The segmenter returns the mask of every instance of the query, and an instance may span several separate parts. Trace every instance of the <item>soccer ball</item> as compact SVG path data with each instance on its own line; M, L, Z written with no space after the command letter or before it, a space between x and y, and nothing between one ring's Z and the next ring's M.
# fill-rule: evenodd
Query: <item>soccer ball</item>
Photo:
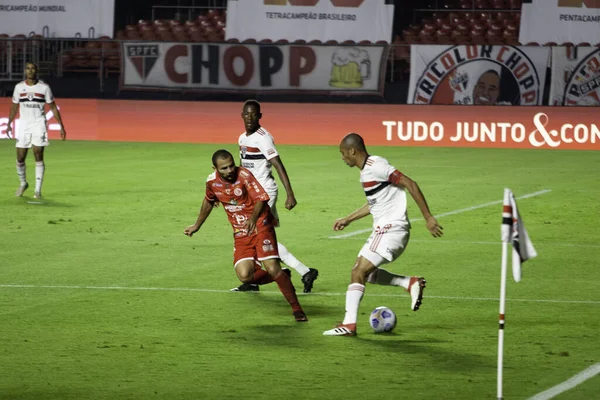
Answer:
M370 325L376 333L390 332L396 327L397 319L395 314L389 307L381 306L374 309L371 313L369 319Z

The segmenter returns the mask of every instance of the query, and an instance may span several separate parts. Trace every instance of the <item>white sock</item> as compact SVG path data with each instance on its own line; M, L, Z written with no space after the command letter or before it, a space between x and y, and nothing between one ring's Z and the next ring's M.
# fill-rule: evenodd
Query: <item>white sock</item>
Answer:
M367 282L375 284L391 286L399 286L408 289L410 277L394 274L389 272L384 269L380 268L376 268L367 278Z
M346 293L346 311L344 319L342 324L356 324L357 320L358 309L361 301L364 294L365 286L361 284L357 283L353 283L348 286L348 290Z
M282 262L295 270L302 276L309 272L309 268L302 263L289 252L285 246L278 242L278 248L279 256Z
M20 164L17 160L16 165L17 175L18 175L20 182L20 186L22 187L26 185L27 184L26 177L26 166L25 162L21 163Z
M43 161L39 162L36 162L36 166L35 169L36 173L36 177L35 192L37 193L41 193L41 191L43 180L45 169L45 165Z

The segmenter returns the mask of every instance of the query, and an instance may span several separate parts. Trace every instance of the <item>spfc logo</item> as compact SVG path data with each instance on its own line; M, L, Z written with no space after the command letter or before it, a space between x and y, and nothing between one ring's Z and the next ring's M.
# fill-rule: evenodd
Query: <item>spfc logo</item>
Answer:
M576 105L585 106L596 106L600 105L600 50L596 50L587 55L574 69L566 85L563 100L563 105L567 105L572 106Z
M144 82L148 77L160 55L157 43L150 45L148 44L126 44L125 47L127 56Z

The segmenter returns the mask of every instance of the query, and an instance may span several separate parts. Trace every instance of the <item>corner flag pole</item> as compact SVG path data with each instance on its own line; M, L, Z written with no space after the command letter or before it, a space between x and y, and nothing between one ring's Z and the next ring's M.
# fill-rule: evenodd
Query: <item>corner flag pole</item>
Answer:
M502 246L501 276L500 295L499 318L498 350L497 377L497 400L503 400L503 389L502 385L503 381L503 357L505 310L506 288L507 265L508 251L508 243L503 241Z

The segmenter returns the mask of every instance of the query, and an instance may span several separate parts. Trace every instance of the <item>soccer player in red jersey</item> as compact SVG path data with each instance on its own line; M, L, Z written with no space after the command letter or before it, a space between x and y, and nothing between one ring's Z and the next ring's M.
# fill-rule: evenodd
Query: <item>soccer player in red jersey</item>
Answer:
M212 157L212 161L215 171L207 177L206 192L196 223L186 228L184 234L191 237L199 230L211 212L217 202L222 204L234 231L234 267L238 278L242 283L265 284L275 281L284 296L291 306L296 321L303 322L308 320L300 305L290 278L281 268L275 231L275 221L268 204L269 196L251 173L245 168L236 166L232 154L225 150L217 150ZM255 268L255 260L262 262L265 270Z

